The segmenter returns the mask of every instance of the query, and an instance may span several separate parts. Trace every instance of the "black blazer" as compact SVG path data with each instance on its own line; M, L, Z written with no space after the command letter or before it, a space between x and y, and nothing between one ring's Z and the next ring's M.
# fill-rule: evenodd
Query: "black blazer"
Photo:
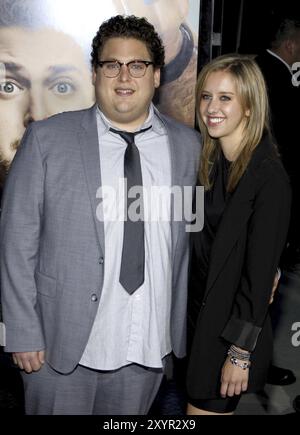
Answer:
M221 371L229 347L232 343L242 348L252 351L252 366L250 370L248 392L256 391L264 385L268 368L272 353L272 331L268 312L270 295L274 278L281 253L285 243L289 221L291 196L288 177L268 137L264 137L254 152L246 171L228 202L223 215L212 247L207 282L202 306L199 313L188 365L187 382L188 393L192 398L205 399L219 397ZM199 244L199 238L195 232L192 237L192 243Z
M297 87L292 84L292 75L285 64L265 50L254 59L259 66L264 76L268 90L271 113L271 117L273 132L275 138L278 144L284 165L289 174L299 177L299 170L300 150L298 137L299 135L299 115L300 93L300 86Z

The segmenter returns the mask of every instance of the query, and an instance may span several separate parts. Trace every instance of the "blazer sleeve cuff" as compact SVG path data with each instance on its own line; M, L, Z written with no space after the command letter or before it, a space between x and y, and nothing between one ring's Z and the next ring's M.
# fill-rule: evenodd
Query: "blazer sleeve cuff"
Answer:
M225 340L247 351L252 352L255 348L257 340L262 328L256 326L249 322L247 322L237 318L231 318L227 324L221 335Z

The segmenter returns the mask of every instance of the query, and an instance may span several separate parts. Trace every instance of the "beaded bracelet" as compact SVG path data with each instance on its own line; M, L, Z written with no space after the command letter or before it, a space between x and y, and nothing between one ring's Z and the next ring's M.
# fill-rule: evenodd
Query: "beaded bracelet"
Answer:
M245 352L239 351L233 344L229 349L227 354L230 356L235 358L239 360L245 361L249 361L250 359L251 354L250 353L246 351Z
M250 361L244 362L239 362L237 358L232 357L231 356L230 361L233 365L237 366L242 369L245 370L250 368L251 364L251 362Z

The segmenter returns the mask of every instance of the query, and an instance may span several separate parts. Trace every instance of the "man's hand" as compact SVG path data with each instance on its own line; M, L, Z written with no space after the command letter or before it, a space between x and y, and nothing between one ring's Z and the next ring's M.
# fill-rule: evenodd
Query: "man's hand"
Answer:
M38 371L44 363L45 361L45 352L46 351L42 350L41 351L27 352L17 352L12 354L13 360L16 365L22 370L23 370L27 373L31 373L33 371Z
M222 368L221 381L221 388L220 393L222 398L226 398L227 396L232 397L235 395L240 395L241 393L246 391L248 387L249 369L244 370L241 368L232 364L228 356Z
M272 304L274 299L275 293L278 286L281 275L281 273L280 269L277 269L275 276L271 293L271 295L270 299L269 304Z

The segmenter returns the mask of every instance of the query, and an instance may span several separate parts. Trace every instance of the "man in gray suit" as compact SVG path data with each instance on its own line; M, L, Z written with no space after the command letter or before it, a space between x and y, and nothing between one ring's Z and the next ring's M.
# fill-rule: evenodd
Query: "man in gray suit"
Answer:
M151 103L155 89L160 84L160 69L164 63L164 50L160 39L152 26L143 18L115 16L101 25L93 41L92 61L97 103L90 109L59 114L47 120L32 123L27 130L11 167L5 186L1 224L1 284L4 322L6 326L6 352L12 352L14 361L22 371L25 388L26 413L32 414L147 414L160 385L167 357L173 352L178 357L185 356L185 328L189 234L184 219L179 219L172 188L195 185L200 151L200 139L196 132L160 114ZM142 184L144 189L135 196L138 206L131 202L132 191L128 190ZM163 198L147 193L155 188L162 188ZM163 213L163 219L149 219L149 215L157 213ZM124 219L124 206L127 202L128 208L128 219Z

